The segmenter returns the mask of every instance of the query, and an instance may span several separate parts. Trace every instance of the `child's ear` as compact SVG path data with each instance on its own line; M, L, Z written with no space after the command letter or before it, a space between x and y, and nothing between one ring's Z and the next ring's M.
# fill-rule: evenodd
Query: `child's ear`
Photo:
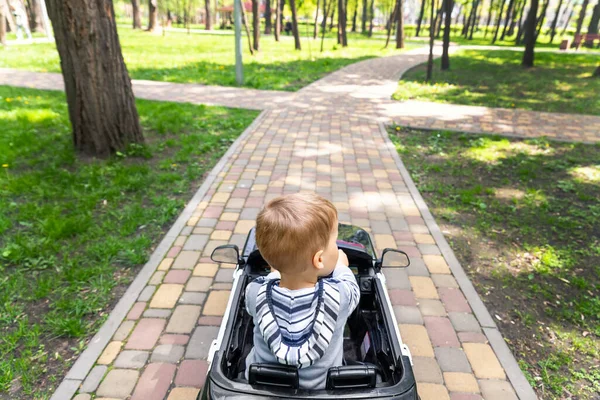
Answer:
M312 261L313 265L316 269L322 269L324 268L323 259L322 254L323 256L324 250L319 250L313 257Z

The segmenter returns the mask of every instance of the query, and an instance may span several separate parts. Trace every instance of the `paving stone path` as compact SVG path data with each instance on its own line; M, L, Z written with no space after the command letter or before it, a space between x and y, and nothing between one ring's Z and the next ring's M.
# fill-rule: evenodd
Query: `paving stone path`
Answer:
M73 366L53 396L52 400L124 399L139 400L194 400L205 380L209 347L217 334L229 297L234 269L212 263L209 256L215 247L229 242L242 246L260 208L274 196L301 191L314 191L332 200L338 209L340 221L364 227L371 232L378 250L396 246L411 255L411 265L408 269L388 268L384 272L402 337L412 354L420 396L424 400L486 400L535 399L535 394L523 376L495 324L448 245L389 140L382 121L389 121L390 96L401 73L427 57L417 51L395 57L366 61L348 67L326 77L295 94L135 81L135 91L139 97L265 109L219 162L110 315L107 321ZM55 74L12 73L9 83L5 70L0 73L0 83L58 89L62 85Z

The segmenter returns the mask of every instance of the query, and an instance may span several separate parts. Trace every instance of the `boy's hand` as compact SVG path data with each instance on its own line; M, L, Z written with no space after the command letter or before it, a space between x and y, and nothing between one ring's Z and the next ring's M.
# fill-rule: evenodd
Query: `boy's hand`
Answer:
M338 263L341 263L348 267L349 263L347 256L342 250L338 249Z

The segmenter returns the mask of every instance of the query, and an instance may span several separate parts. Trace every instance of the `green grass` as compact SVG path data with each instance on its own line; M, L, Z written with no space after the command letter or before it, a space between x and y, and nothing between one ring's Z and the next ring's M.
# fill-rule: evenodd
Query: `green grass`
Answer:
M500 317L496 322L538 394L542 399L594 399L600 389L600 369L597 362L600 355L600 146L553 142L544 139L524 140L437 131L429 132L397 128L392 130L392 140L422 194L491 313Z
M530 69L521 68L522 53L511 51L472 51L462 50L450 57L451 67L450 71L440 71L440 59L435 61L433 83L425 83L427 65L423 64L407 72L393 97L398 100L416 99L448 103L522 109L540 111L600 115L600 79L591 77L598 63L597 57L577 54L537 53L535 57L535 67Z
M233 37L229 36L169 33L165 36L124 28L119 31L123 53L130 75L134 79L143 79L172 82L189 82L216 85L235 86L234 49ZM261 51L253 57L248 53L247 40L243 38L245 86L250 88L295 91L320 78L346 65L368 58L400 53L391 47L385 51L381 49L384 43L380 40L357 39L350 42L347 48L338 47L333 39L325 40L325 52L319 53L320 42L309 40L302 38L303 51L295 51L292 37L285 36L280 43L275 42L272 36L261 39ZM15 68L46 72L60 72L59 58L54 43L13 46L0 50L0 67Z
M63 93L0 87L0 260L0 398L22 399L45 398L104 320L115 302L148 258L154 246L162 237L207 172L258 113L252 111L139 100L137 104L147 143L146 147L132 146L126 153L104 160L81 158L74 154L65 99Z

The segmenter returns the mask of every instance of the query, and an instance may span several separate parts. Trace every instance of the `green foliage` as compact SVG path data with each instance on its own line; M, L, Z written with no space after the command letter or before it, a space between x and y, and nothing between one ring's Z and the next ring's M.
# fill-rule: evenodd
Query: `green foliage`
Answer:
M508 108L518 108L537 111L560 112L600 115L600 80L590 77L597 65L597 58L590 55L576 54L536 53L536 68L524 69L520 66L523 53L512 51L488 51L462 50L451 57L451 71L439 71L439 60L436 60L433 80L431 84L425 83L425 65L418 66L405 74L394 97L398 100L416 99L461 104Z
M594 399L600 385L600 373L597 362L600 349L600 145L551 142L546 139L524 140L437 131L426 132L395 127L391 137L411 174L435 216L445 229L453 231L448 237L454 249L492 313L505 316L499 326L529 379L543 399L581 398Z
M152 249L181 210L204 175L257 114L251 111L139 100L137 104L147 143L143 146L132 146L126 151L106 160L82 159L74 154L66 105L63 93L0 87L0 242L0 396L28 399L46 397L48 392L104 320L114 301L147 260Z

